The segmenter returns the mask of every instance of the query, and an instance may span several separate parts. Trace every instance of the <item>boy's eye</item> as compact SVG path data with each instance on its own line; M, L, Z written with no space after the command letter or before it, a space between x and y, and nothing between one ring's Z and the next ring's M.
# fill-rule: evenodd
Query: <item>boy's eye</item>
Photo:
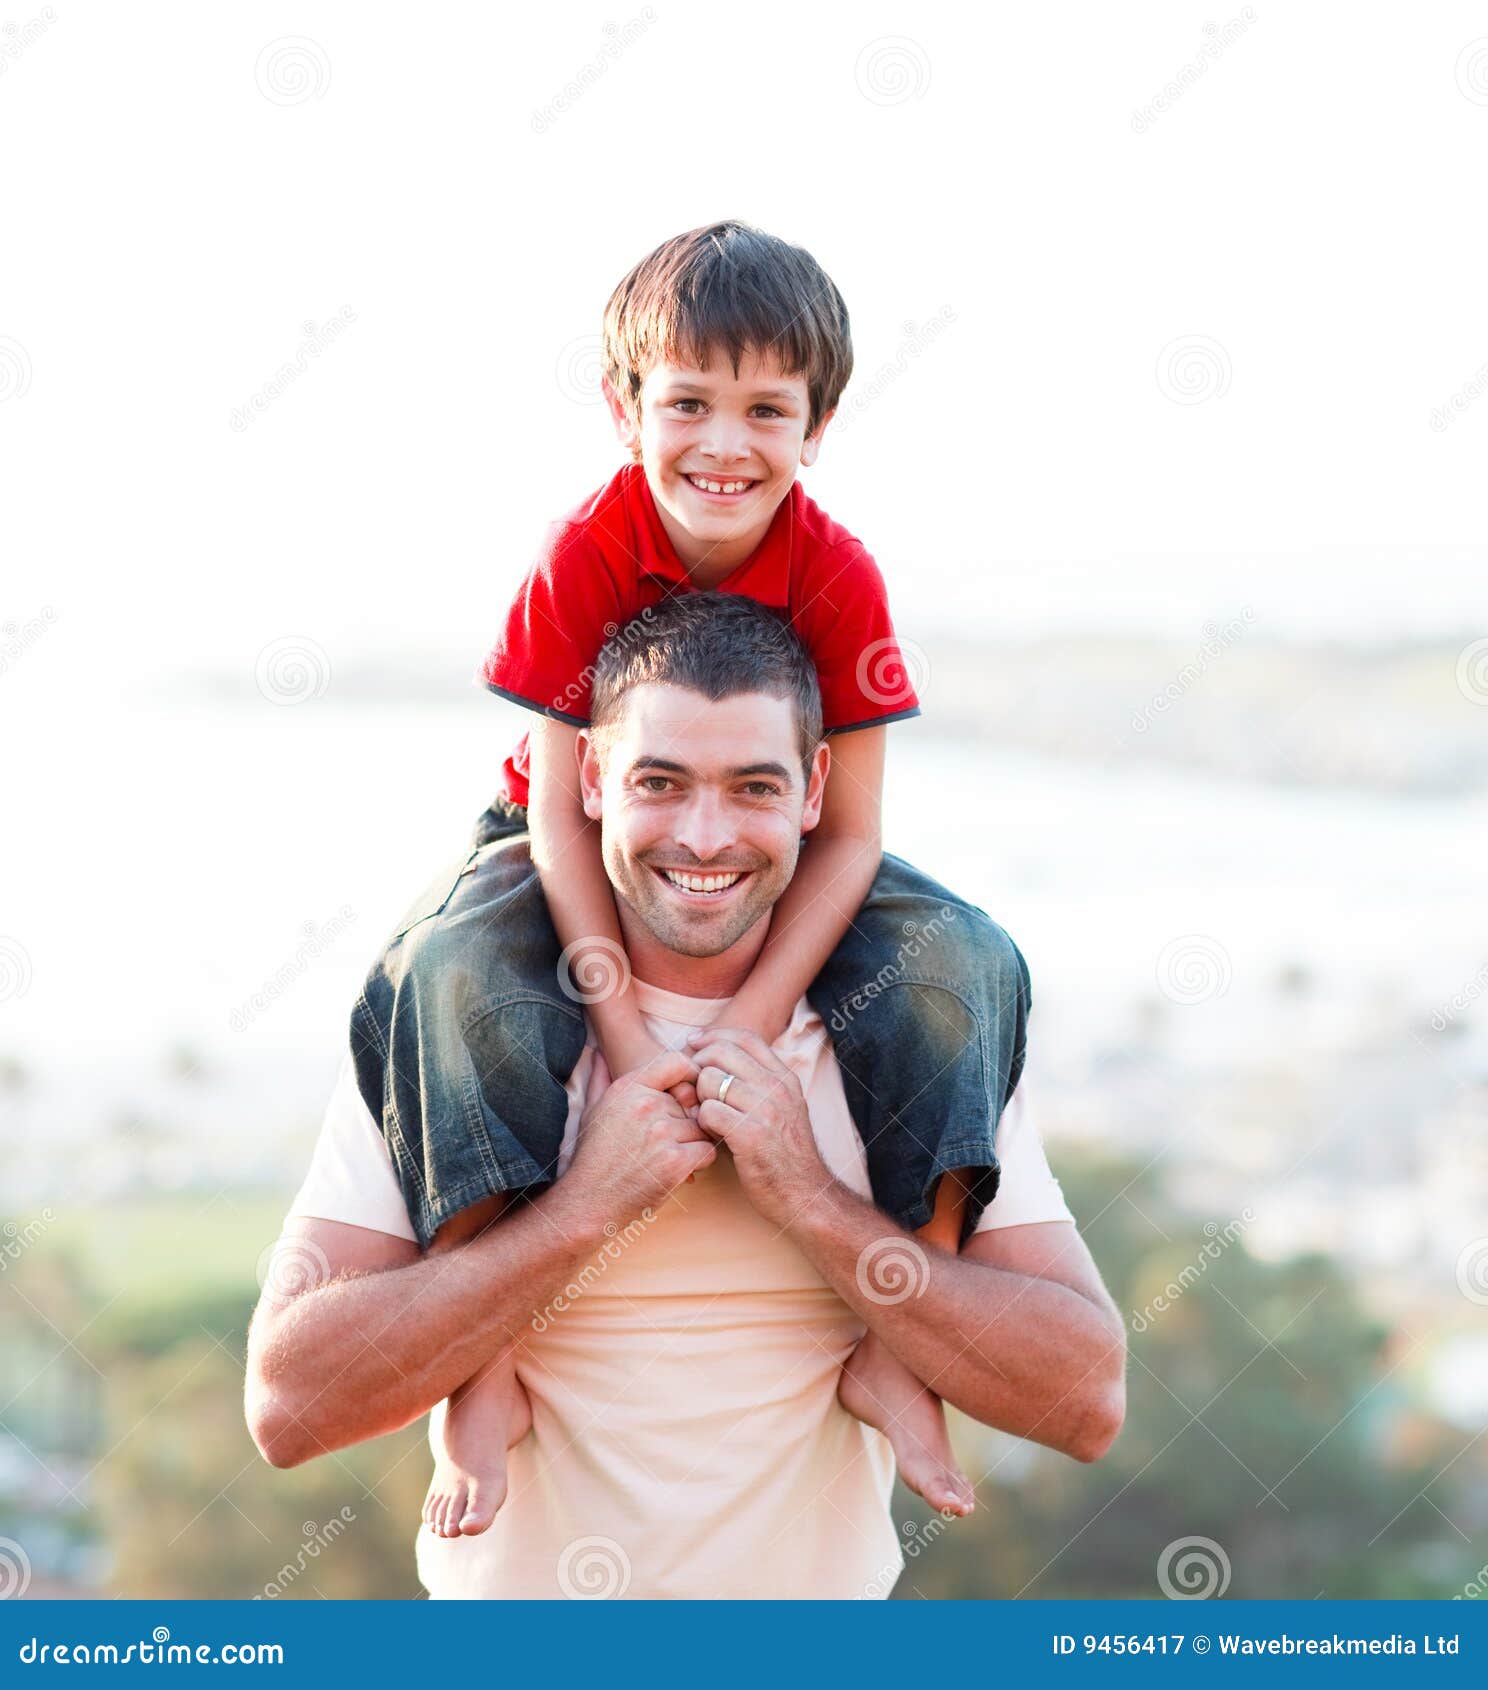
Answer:
M784 414L772 405L763 405L755 406L755 410L767 413L770 417L779 417Z
M700 400L692 398L684 398L673 402L672 408L680 410L688 406L700 406L702 402ZM683 414L692 415L697 413L684 410Z

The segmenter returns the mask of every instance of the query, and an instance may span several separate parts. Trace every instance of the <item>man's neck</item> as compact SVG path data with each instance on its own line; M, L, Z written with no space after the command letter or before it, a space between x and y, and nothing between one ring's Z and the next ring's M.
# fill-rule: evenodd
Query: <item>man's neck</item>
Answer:
M687 956L662 945L624 903L618 900L623 940L635 981L682 996L708 1000L731 999L745 983L766 941L771 920L769 911L727 951L711 956Z

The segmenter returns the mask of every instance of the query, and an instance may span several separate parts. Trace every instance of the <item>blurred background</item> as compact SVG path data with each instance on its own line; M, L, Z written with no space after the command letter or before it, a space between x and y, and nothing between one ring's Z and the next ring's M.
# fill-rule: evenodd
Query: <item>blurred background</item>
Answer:
M896 1597L1480 1595L1488 1580L1488 899L1488 602L1482 492L1488 406L1481 167L1488 136L1488 26L1479 8L1243 10L785 6L766 0L742 19L666 4L521 13L312 4L248 14L21 5L0 30L0 147L7 162L0 300L0 1136L0 1595L417 1597L411 1542L430 1469L423 1426L285 1474L259 1459L242 1420L244 1335L269 1247L306 1168L360 978L404 906L465 840L523 720L471 682L540 534L621 462L598 395L599 312L624 270L670 234L735 215L809 247L848 299L858 366L806 490L868 545L884 571L925 716L891 730L887 844L988 909L1020 942L1035 982L1030 1057L1049 1156L1131 1331L1130 1415L1116 1450L1093 1469L959 1420L979 1511L948 1526L900 1495L907 1568Z

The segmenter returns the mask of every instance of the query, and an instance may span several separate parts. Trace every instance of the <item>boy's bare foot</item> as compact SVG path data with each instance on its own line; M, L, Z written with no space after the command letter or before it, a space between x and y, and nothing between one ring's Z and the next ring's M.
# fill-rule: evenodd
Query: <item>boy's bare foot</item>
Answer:
M434 1474L425 1500L422 1517L434 1534L449 1537L478 1534L488 1529L507 1494L507 1450L525 1436L532 1423L530 1400L515 1371L515 1346L509 1346L480 1373L435 1408L432 1426L436 1457Z
M919 1380L869 1330L843 1366L837 1397L849 1413L886 1434L895 1452L900 1477L906 1485L938 1510L961 1516L971 1514L975 1504L974 1490L957 1463L950 1445L944 1409L939 1397Z

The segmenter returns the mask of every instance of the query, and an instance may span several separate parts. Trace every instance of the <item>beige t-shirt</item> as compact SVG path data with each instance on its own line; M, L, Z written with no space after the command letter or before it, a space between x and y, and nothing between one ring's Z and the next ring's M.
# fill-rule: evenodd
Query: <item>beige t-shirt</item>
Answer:
M824 1281L788 1235L760 1216L743 1195L731 1155L722 1149L715 1162L644 1218L620 1229L546 1306L523 1342L517 1369L533 1404L533 1432L508 1453L508 1498L485 1534L446 1539L418 1529L417 1571L431 1597L844 1598L886 1594L904 1563L890 1510L894 1465L889 1441L842 1410L835 1395L841 1366L865 1331L864 1323ZM415 1238L387 1148L359 1093L348 1058L330 1103L307 1177L288 1211ZM870 1197L865 1159L824 1026L804 999L775 1050L801 1081L821 1158L844 1186ZM1001 1187L976 1229L1072 1219L1028 1111L1026 1076L998 1128ZM679 1049L690 1030L711 1024L725 1004L668 993L635 981L638 1005L658 1043ZM593 1046L571 1076L560 1178L572 1159Z

